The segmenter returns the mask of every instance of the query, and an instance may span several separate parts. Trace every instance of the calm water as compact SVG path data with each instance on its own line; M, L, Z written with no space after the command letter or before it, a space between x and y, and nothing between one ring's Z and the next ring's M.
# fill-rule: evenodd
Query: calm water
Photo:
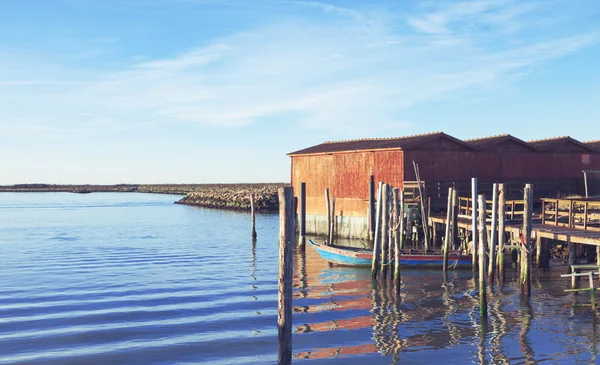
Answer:
M195 208L172 204L176 196L138 194L0 193L0 364L263 364L276 362L277 344L276 322L278 218L272 214L257 217L258 242L250 242L248 214ZM470 363L529 364L534 363L595 364L598 326L592 322L589 309L570 309L574 301L586 302L584 296L564 295L565 279L555 278L561 271L534 277L532 301L523 301L513 280L490 295L490 317L486 324L480 324L476 290L470 272L453 273L445 285L438 271L405 271L400 299L382 282L373 289L368 270L330 267L309 248L305 254L295 254L294 302L294 362L310 364L415 364L424 363L465 364Z

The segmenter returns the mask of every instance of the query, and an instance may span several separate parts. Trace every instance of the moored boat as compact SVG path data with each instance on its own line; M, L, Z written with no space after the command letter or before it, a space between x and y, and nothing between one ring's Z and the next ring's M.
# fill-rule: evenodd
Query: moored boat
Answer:
M310 245L318 252L321 257L333 264L344 266L359 266L370 267L372 264L373 251L360 248L356 248L336 246L331 246L315 243L311 240L309 240ZM443 263L443 256L441 252L410 249L403 249L400 255L400 265L410 267L424 267L428 268L437 267L442 267ZM457 268L470 268L472 265L472 256L462 254L458 251L448 251L448 262L449 266Z

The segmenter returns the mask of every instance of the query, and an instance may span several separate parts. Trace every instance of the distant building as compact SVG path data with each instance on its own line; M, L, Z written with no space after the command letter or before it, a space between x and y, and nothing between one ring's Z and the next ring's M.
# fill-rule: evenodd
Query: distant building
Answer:
M413 162L418 165L421 179L425 184L428 196L443 202L449 186L456 186L461 196L468 196L471 177L478 177L480 191L489 194L493 183L502 182L506 184L508 198L520 198L524 183L533 183L536 197L549 197L584 193L582 170L600 170L600 142L596 141L582 143L569 137L562 137L526 142L510 135L501 135L463 141L441 132L393 138L361 139L333 142L327 142L287 154L291 157L291 182L297 195L301 181L307 185L307 232L312 233L326 233L326 208L323 191L329 187L331 197L335 198L340 236L365 238L367 234L368 186L371 175L376 182L383 181L401 189L409 182L416 181ZM593 189L598 189L596 180Z

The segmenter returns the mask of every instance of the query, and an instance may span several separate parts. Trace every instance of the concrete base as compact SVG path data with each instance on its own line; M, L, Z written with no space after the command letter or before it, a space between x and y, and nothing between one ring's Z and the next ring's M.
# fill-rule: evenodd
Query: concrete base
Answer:
M335 229L336 237L341 238L364 239L368 239L368 221L367 217L356 217L336 216L336 224ZM327 217L324 215L306 215L306 233L310 235L327 235L328 231L327 222Z

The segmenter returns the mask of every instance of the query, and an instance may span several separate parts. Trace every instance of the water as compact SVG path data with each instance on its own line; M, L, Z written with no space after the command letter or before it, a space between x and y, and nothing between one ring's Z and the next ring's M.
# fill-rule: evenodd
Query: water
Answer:
M138 194L0 193L0 364L275 364L277 353L277 254L278 216L272 215L257 216L258 242L251 243L249 214L174 205L177 196ZM293 363L322 364L409 364L432 363L457 364L533 364L598 364L596 353L598 325L592 322L590 309L572 309L569 304L590 302L586 295L565 295L566 279L557 278L561 270L555 269L552 274L534 275L532 300L523 301L510 268L506 285L490 295L490 316L486 324L480 322L476 290L470 272L454 272L444 285L439 271L404 271L400 298L383 282L373 288L368 270L330 267L309 247L305 253L295 253Z

